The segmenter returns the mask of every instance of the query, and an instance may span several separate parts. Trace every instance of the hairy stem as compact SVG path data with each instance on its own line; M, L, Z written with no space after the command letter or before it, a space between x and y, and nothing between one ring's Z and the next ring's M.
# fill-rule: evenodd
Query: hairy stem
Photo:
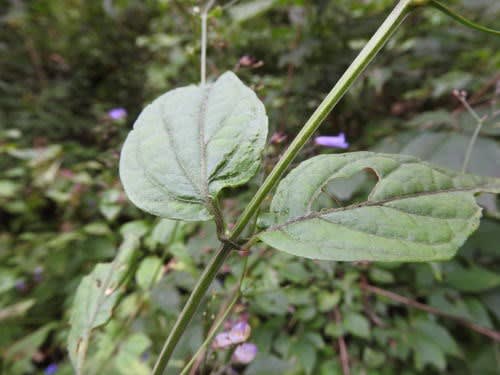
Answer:
M208 345L209 345L215 334L225 320L240 297L241 295L241 289L242 283L245 277L248 260L247 256L244 261L243 269L240 277L238 283L231 294L229 301L224 307L222 311L222 314L218 314L217 320L214 323L210 329L205 340L194 355L188 363L184 368L180 375L186 375L197 359L205 350Z
M415 0L400 0L393 10L351 64L309 119L265 180L239 218L229 237L230 241L237 242L242 232L255 214L271 189L278 183L282 175L305 144L319 127L324 120L389 39L409 13L416 5ZM230 254L232 247L229 242L224 242L203 273L190 296L169 335L160 354L152 375L161 375L166 367L178 342L200 303L206 291L226 258ZM206 36L202 40L202 76L203 78L206 47Z
M209 0L208 2L202 11L201 16L201 50L200 67L201 85L204 85L206 82L206 61L207 39L207 23L208 13L210 9L214 4L216 0Z
M231 252L232 247L228 244L223 244L212 259L205 269L193 290L175 324L172 328L156 363L152 373L154 375L161 375L166 367L177 344L190 321L197 309L215 276L227 257Z

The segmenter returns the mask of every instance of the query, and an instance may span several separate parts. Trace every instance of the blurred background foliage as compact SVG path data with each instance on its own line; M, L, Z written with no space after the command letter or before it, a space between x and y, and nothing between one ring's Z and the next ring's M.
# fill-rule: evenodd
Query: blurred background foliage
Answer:
M127 200L118 180L117 165L120 146L142 106L162 92L199 81L199 2L185 0L0 0L0 372L4 374L72 374L66 352L69 313L78 283L99 262L111 262L125 233L133 232L141 238L140 250L109 323L94 333L88 360L95 374L148 374L167 334L217 241L211 224L183 224L154 218L137 210ZM498 374L500 359L498 343L470 328L471 322L497 338L500 319L500 217L497 198L482 196L485 216L480 227L452 261L433 264L385 264L316 262L292 257L257 245L249 258L250 270L243 286L243 295L230 319L248 321L253 329L250 341L258 346L258 356L247 367L230 363L227 351L209 351L199 373L234 374L347 374L346 362L352 374L384 375L401 374ZM500 39L463 28L432 9L413 14L323 125L321 135L346 134L352 151L369 149L412 154L450 168L460 169L475 121L451 93L453 89L467 90L469 103L485 120L468 169L474 173L500 177L499 121L500 79ZM387 0L258 0L220 1L209 19L208 76L213 78L226 70L234 70L263 99L269 115L272 138L267 149L263 171L248 186L226 193L225 212L234 221L267 171L387 14L394 2ZM176 374L192 355L239 277L242 256L235 253L224 269L182 343L168 373ZM500 3L496 0L456 0L449 4L470 18L500 29ZM358 178L347 186L339 186L339 198L348 202L368 183ZM301 158L328 151L310 143ZM129 116L116 118L107 111L124 107ZM418 302L430 307L432 313L422 311ZM442 317L440 311L459 318ZM408 298L402 303L395 294Z

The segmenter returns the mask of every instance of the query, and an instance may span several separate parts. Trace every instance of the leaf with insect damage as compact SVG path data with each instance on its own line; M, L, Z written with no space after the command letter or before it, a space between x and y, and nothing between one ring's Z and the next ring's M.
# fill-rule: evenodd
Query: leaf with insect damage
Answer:
M500 193L500 179L463 174L434 166L410 156L361 152L338 155L322 155L303 162L281 181L271 205L276 222L259 235L263 241L276 249L307 258L344 261L431 261L447 259L453 256L471 233L478 227L481 211L474 198L475 193L485 192ZM364 170L373 171L378 181L365 201L345 207L329 207L324 205L325 200L320 197L335 180L348 178Z
M120 286L134 261L138 246L138 239L134 236L127 236L113 262L97 264L92 272L83 278L79 285L74 300L70 320L70 330L68 338L68 350L71 361L78 375L83 373L85 359L92 331L96 328L105 324L110 318L113 310L121 294Z

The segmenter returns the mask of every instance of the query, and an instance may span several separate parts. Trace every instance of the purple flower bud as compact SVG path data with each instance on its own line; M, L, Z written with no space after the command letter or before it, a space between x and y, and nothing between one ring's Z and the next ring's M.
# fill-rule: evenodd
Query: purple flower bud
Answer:
M27 291L28 290L28 286L25 280L24 279L20 279L16 281L15 285L15 289L19 292L23 293Z
M235 350L232 358L234 362L242 364L247 364L251 362L256 357L257 353L258 350L256 345L252 343L244 343L240 345L235 349Z
M349 143L346 141L345 134L341 133L337 136L320 136L315 138L315 144L328 147L335 148L340 148L345 149L349 147Z
M233 344L238 344L243 342L246 341L249 337L251 333L251 328L249 324L246 322L243 321L236 323L231 329L229 333L230 338Z
M58 370L58 365L56 363L52 363L46 367L44 371L44 374L47 375L51 375L55 374Z
M233 343L230 336L228 332L224 332L217 334L211 346L215 349L225 349L231 346Z
M127 113L126 109L122 108L118 107L120 108L114 108L110 110L109 110L107 114L109 118L116 121L124 119L127 117Z
M33 274L33 279L35 282L36 283L40 283L43 279L43 267L39 266L38 266L34 269Z

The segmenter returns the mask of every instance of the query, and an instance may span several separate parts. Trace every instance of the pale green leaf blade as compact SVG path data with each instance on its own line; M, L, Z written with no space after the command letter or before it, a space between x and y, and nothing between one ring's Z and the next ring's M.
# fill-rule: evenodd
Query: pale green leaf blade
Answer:
M340 155L322 155L303 162L280 183L270 208L278 222L260 234L260 238L269 245L283 251L299 256L316 259L352 261L364 260L383 261L429 261L447 259L453 256L466 239L479 225L481 210L474 198L475 192L500 192L500 179L461 174L433 166L410 156L359 152ZM364 170L372 171L379 180L364 203L344 207L318 207L318 199L328 184L337 179L350 177Z
M75 369L78 374L82 373L85 358L92 330L104 324L110 319L113 309L121 295L120 286L124 278L129 271L129 268L135 257L138 247L138 241L136 236L128 236L120 248L119 252L112 263L105 263L97 264L93 271L88 275L82 279L75 295L70 320L70 331L68 337L68 350L71 361Z
M234 5L229 8L229 12L232 18L235 22L240 23L252 18L266 11L273 6L276 0L254 0L249 2L243 2L239 4Z
M254 92L246 86L232 72L227 72L217 79L213 84L178 88L161 96L143 110L126 140L122 151L120 163L120 176L126 192L131 201L141 209L161 217L194 221L211 219L211 201L223 188L238 186L248 181L257 171L267 135L267 118L264 107Z

